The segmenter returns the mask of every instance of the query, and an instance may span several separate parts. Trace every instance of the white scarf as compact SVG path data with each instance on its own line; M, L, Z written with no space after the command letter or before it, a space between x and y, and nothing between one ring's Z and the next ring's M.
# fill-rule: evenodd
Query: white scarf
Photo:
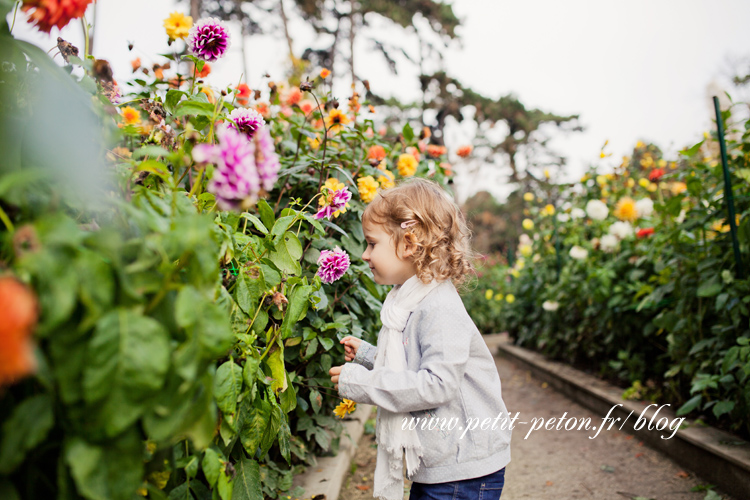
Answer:
M379 407L376 429L376 440L378 444L373 496L386 500L402 500L404 495L403 466L403 455L405 451L408 478L413 477L419 467L422 450L419 438L415 430L402 430L403 417L410 417L409 413L394 413ZM385 299L380 315L384 328L378 339L378 347L374 365L375 369L385 366L395 371L407 371L407 366L404 346L402 342L402 334L410 314L427 294L441 283L434 280L428 285L423 284L415 274L401 285L394 286Z

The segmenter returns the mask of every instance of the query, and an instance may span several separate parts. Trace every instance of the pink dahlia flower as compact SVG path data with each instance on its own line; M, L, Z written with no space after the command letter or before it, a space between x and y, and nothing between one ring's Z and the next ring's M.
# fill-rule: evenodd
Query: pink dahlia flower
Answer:
M318 211L314 217L317 219L327 218L328 220L332 219L334 213L338 211L346 208L346 204L350 201L352 194L345 186L343 189L333 191L333 193L328 195L330 202L325 205Z
M226 126L220 126L217 131L218 144L198 144L193 150L193 159L200 163L212 163L217 166L208 185L208 191L215 195L219 207L224 210L236 209L244 205L254 203L257 199L261 181L256 165L253 144L245 136L234 129Z
M254 109L240 108L236 108L228 116L234 123L229 125L229 126L238 130L246 135L250 140L258 130L265 125L265 121L260 113Z
M278 177L278 172L280 168L280 162L278 156L275 151L275 145L273 140L267 127L262 127L256 134L251 142L255 145L253 151L257 169L263 188L267 191L271 191Z
M225 24L216 18L211 17L200 20L190 28L187 40L187 44L193 54L204 61L213 62L224 56L230 45L230 34Z
M340 279L350 266L350 259L347 253L337 246L333 251L325 250L322 251L317 263L320 266L316 274L320 277L322 282L328 284Z

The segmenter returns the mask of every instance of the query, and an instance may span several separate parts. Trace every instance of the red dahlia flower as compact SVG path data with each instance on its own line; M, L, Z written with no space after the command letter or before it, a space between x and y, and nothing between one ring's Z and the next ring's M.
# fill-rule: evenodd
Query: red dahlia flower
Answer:
M660 168L658 168L651 171L648 176L649 180L653 182L657 182L665 173L664 169Z
M637 238L641 239L649 236L653 234L654 234L654 229L653 227L651 228L643 228L639 230L636 234Z
M30 14L29 22L36 24L40 31L49 33L54 25L60 30L72 20L83 16L88 6L94 0L23 0L22 11L27 12L34 8L34 12Z

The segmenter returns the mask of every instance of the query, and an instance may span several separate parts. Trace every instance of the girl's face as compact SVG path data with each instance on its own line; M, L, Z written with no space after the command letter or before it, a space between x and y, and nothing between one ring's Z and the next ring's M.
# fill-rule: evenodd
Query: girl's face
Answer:
M413 254L413 248L407 245L401 253L403 260L396 255L396 247L390 235L379 225L368 223L362 225L367 247L362 256L363 260L368 263L373 274L375 282L382 285L400 285L416 274L416 268L409 257Z

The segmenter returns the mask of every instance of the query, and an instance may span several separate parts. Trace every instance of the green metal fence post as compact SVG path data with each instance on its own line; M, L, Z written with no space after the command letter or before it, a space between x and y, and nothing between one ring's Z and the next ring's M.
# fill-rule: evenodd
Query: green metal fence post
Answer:
M737 270L737 275L738 279L744 279L744 271L738 242L734 202L730 175L728 166L725 139L724 138L724 127L718 97L714 95L713 99L715 110L722 163L725 188L724 189L724 199L726 200L730 230Z

